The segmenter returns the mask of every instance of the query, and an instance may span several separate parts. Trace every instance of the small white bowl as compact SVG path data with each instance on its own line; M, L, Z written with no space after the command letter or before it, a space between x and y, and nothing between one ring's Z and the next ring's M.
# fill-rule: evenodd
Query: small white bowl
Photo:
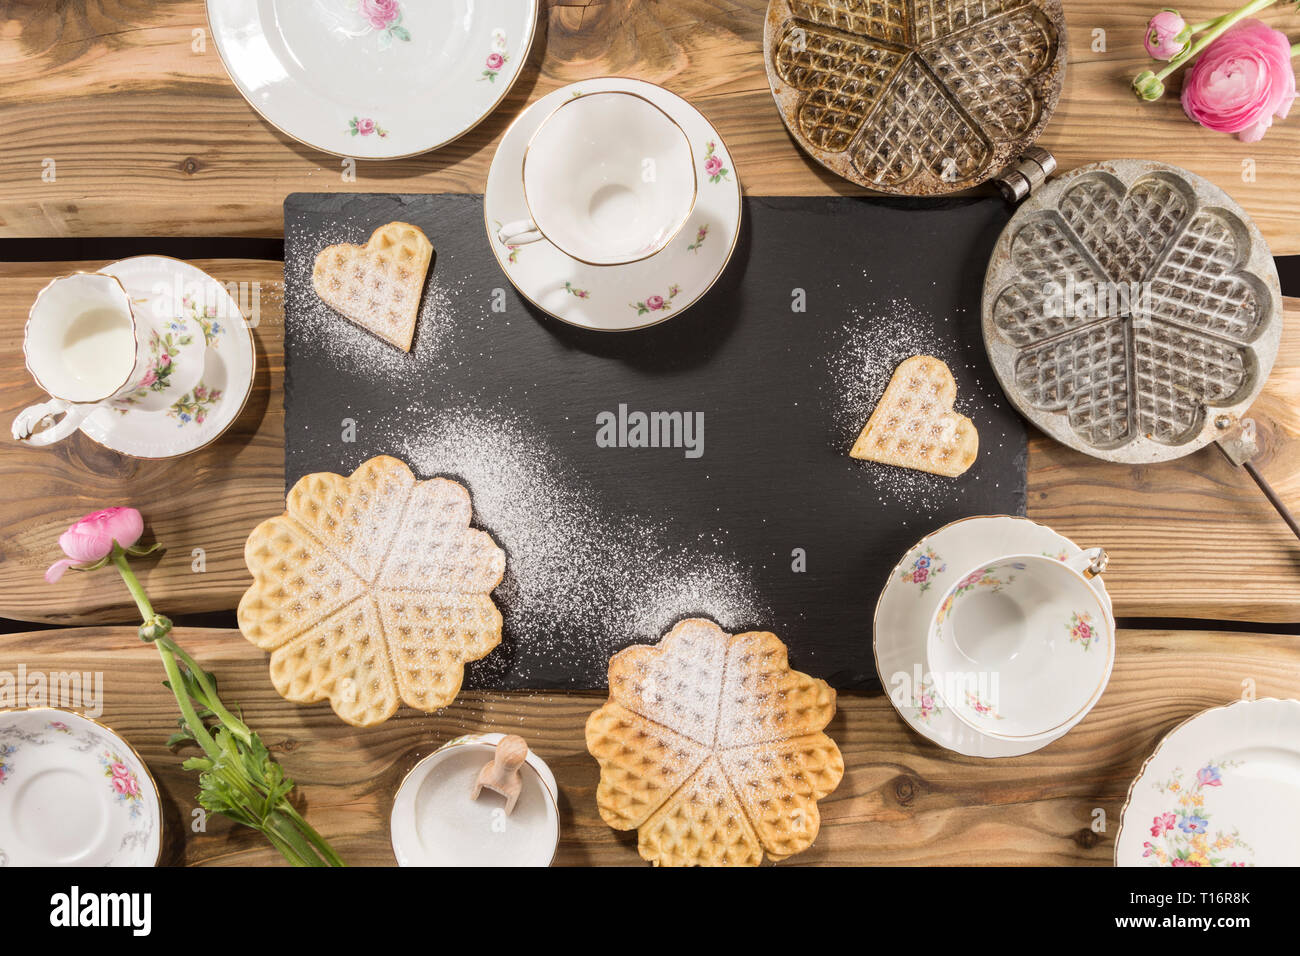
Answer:
M475 801L470 794L481 769L494 758L496 745L506 735L499 733L470 734L452 740L422 760L406 775L395 797L390 819L390 831L394 854L399 866L496 866L547 867L554 861L559 839L558 786L548 766L531 749L520 771L524 785L512 814L505 815L503 797L486 790Z

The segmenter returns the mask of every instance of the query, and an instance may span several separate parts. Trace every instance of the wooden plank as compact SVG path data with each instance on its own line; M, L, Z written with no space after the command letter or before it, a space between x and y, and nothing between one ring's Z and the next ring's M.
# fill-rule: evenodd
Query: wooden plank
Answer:
M1035 754L1000 761L953 755L910 731L883 696L842 695L829 732L844 752L847 772L838 790L821 803L822 831L815 845L791 864L1108 865L1129 782L1162 736L1188 716L1239 697L1248 679L1257 696L1300 696L1300 639L1253 634L1127 630L1120 632L1114 676L1095 710L1068 735ZM467 693L435 716L404 709L386 724L363 731L344 725L325 704L301 707L281 700L269 682L265 655L234 631L180 629L178 640L218 677L226 703L236 702L298 785L307 817L353 865L392 865L387 823L392 798L404 774L417 760L458 734L483 730L521 733L552 767L562 790L560 864L637 865L634 835L609 830L595 810L598 767L585 751L583 725L602 697L593 694ZM30 671L100 671L103 675L103 720L141 751L165 797L164 864L263 865L280 859L254 834L213 816L205 833L189 833L196 789L194 777L180 767L186 753L172 754L161 745L174 726L175 702L160 684L161 666L153 648L139 641L131 627L43 631L0 638L0 670L14 674L21 663ZM1105 813L1105 831L1095 833L1091 826L1098 808Z
M79 435L50 450L7 444L0 458L0 481L8 492L0 504L0 617L65 624L89 624L131 620L135 608L111 579L96 575L73 575L53 589L40 576L54 557L56 536L79 515L111 503L131 503L147 514L150 537L171 547L144 571L151 594L174 615L234 609L249 581L242 559L243 543L254 525L283 508L283 300L279 263L222 260L198 263L222 280L259 283L258 376L254 397L231 433L214 447L175 462L123 460ZM1300 623L1300 546L1249 479L1211 447L1179 461L1144 467L1115 465L1090 458L1035 435L1029 456L1029 515L1086 544L1103 544L1113 557L1107 580L1119 616L1176 617ZM1295 511L1300 506L1300 299L1286 300L1286 327L1275 370L1254 409L1262 447L1258 467ZM0 424L41 396L21 365L21 324L33 295L53 276L94 263L0 264ZM192 548L204 548L207 571L192 571Z
M207 29L202 0L155 4L110 0L94 4L0 4L0 61L6 64L0 111L6 146L0 157L0 235L280 235L283 195L297 190L482 191L489 162L504 130L525 104L564 83L610 73L656 81L694 101L718 127L730 148L746 191L756 195L810 195L861 192L806 158L787 135L770 96L761 53L764 0L592 0L544 0L543 23L525 74L495 114L461 140L435 153L394 163L361 163L355 184L342 182L340 160L293 141L260 119L227 78ZM1066 0L1071 45L1064 96L1042 144L1057 154L1062 169L1119 156L1159 159L1188 167L1223 186L1253 214L1277 254L1300 253L1300 196L1289 173L1300 146L1300 123L1294 119L1276 124L1261 143L1246 145L1188 122L1172 94L1158 104L1140 104L1127 89L1132 75L1149 64L1140 45L1148 7L1127 7L1102 0ZM1197 0L1181 9L1192 20L1222 13L1219 0ZM1280 26L1292 23L1281 6L1260 16ZM54 160L56 181L42 180L47 160Z

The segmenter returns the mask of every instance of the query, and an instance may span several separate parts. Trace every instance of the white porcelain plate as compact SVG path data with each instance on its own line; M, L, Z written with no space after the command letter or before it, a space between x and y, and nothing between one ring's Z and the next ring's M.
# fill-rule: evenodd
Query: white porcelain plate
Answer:
M1300 860L1300 700L1261 699L1236 703L1202 712L1178 726L1160 743L1131 786L1116 841L1116 866L1298 866Z
M523 787L512 814L504 813L504 798L485 789L477 800L471 798L473 786L484 766L493 760L496 745L505 735L497 732L459 736L424 758L405 776L395 797L390 819L390 831L394 855L400 867L460 866L549 866L558 847L559 824L556 779L541 758L531 751L520 770Z
M506 95L526 60L537 22L538 0L208 0L207 11L212 34L230 77L250 104L272 125L305 144L338 155L366 159L394 159L429 151L461 136L488 115Z
M205 339L204 371L197 385L164 409L100 407L81 424L80 430L97 443L131 457L154 459L174 457L192 452L216 440L237 418L251 392L255 368L255 350L251 331L238 305L224 285L193 265L163 256L142 256L118 261L98 271L117 277L126 289L135 309L155 311L159 316L185 317L184 332L192 334L195 326Z
M741 188L731 158L715 128L686 100L656 85L636 80L609 77L582 81L556 90L532 104L507 131L491 163L484 200L485 220L489 243L508 278L525 298L555 318L583 328L618 331L648 327L679 314L704 295L722 273L735 248L741 221ZM496 237L501 225L531 218L523 190L522 165L526 147L539 126L559 105L576 96L602 91L621 91L637 94L659 107L686 132L697 167L698 198L686 224L663 250L645 259L623 265L590 265L572 258L545 239L530 244L505 246Z
M161 847L161 816L157 789L143 761L128 744L109 729L75 713L56 709L41 708L0 713L0 866L156 866Z
M964 519L945 526L921 539L893 569L877 603L874 625L874 649L878 673L888 698L905 721L918 733L950 750L969 756L1006 757L1033 752L1060 738L1088 714L1091 704L1058 730L1047 734L1011 740L988 737L958 719L936 694L926 666L926 643L931 620L943 595L962 573L995 557L1012 554L1038 554L1064 560L1083 551L1066 537L1025 518L1010 516L983 516ZM1089 582L1099 596L1114 629L1110 600L1100 576ZM1107 656L1104 684L1114 660L1113 640L1109 647L1097 649Z

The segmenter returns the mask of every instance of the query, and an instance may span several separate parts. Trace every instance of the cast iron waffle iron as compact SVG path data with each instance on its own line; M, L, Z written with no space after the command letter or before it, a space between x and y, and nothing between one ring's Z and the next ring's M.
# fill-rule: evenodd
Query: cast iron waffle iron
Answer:
M1010 166L1035 142L1055 110L1062 88L1067 48L1064 19L1059 0L770 0L763 40L767 75L782 118L795 140L825 167L858 184L884 192L915 196L946 194L983 183Z
M1105 460L1129 463L1157 462L1181 457L1215 441L1237 465L1244 465L1300 536L1300 530L1248 462L1253 450L1253 426L1242 417L1260 392L1276 358L1282 329L1281 295L1276 268L1264 238L1243 209L1217 186L1186 170L1154 161L1118 160L1082 167L1040 188L1025 201L999 237L987 271L982 302L983 333L993 369L1012 404L1042 431L1069 446Z

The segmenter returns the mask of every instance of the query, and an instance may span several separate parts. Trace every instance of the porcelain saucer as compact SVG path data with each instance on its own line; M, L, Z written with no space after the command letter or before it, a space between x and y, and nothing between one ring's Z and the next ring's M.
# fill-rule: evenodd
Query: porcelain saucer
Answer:
M398 866L549 866L556 854L559 836L558 787L552 772L542 759L530 750L520 770L523 788L512 814L505 814L501 797L486 791L476 800L471 797L472 787L484 765L492 761L498 744L506 735L499 733L478 733L455 738L418 762L403 780L394 799L390 820L391 843Z
M124 740L107 728L74 712L50 708L0 712L0 866L116 867L157 865L161 847L161 815L157 788L143 760Z
M273 126L302 143L336 155L364 159L395 159L422 153L452 141L476 126L505 98L527 60L538 20L538 0L310 0L207 0L207 13L212 35L228 74L245 99Z
M1270 698L1237 702L1199 713L1171 731L1147 760L1129 790L1115 844L1115 861L1117 866L1300 866L1300 819L1295 812L1300 803L1300 701Z
M1084 550L1065 537L1026 518L1011 516L980 516L954 522L920 539L893 569L877 603L874 624L874 649L878 674L893 706L916 732L950 750L967 756L992 757L1016 756L1038 750L1064 735L1090 711L1091 703L1059 729L1047 734L1010 740L989 737L958 719L936 694L926 669L926 646L930 622L943 595L958 575L984 561L1005 554L1040 554L1064 560ZM1099 597L1114 628L1111 603L1100 576L1089 581ZM1110 643L1105 671L1108 679L1114 656L1114 641Z
M491 163L484 199L485 223L489 244L510 281L526 299L556 319L588 329L622 331L646 328L679 314L702 297L717 280L733 254L741 223L741 188L730 155L716 129L686 100L654 84L631 79L606 77L578 82L556 90L532 104L507 131ZM501 225L530 218L521 172L525 150L538 127L560 105L575 97L602 91L634 92L660 108L686 132L697 168L698 197L686 224L663 250L645 259L621 265L590 265L572 258L545 239L525 245L503 245L496 237Z
M202 334L206 344L203 373L197 385L165 408L129 407L100 407L81 424L80 430L94 441L110 449L135 458L160 459L188 454L213 442L237 419L252 389L255 367L255 350L251 331L238 305L225 286L192 264L162 256L141 256L122 260L98 270L119 279L132 299L133 307L177 318L176 326L189 334Z

